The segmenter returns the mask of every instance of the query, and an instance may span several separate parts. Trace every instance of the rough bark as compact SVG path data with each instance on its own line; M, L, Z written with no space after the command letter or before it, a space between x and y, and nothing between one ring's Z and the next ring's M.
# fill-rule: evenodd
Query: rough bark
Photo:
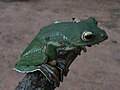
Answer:
M41 72L37 71L38 72L30 73L26 74L26 75L23 79L18 85L15 90L54 90L54 89L53 85L48 82L48 81Z
M37 71L38 72L30 73L26 74L26 75L23 79L18 85L15 90L53 90L57 87L54 87L54 85L49 83L48 81L41 72ZM79 54L75 53L72 52L68 54L66 58L66 63L67 61L66 68L69 68L70 65L74 60L77 56Z

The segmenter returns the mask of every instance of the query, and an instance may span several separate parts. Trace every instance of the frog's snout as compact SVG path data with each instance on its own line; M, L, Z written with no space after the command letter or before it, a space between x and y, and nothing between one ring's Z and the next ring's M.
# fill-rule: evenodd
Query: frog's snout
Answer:
M108 35L106 33L102 33L101 36L101 37L105 39L105 40L108 39Z
M105 39L108 39L108 35L107 36L106 34Z

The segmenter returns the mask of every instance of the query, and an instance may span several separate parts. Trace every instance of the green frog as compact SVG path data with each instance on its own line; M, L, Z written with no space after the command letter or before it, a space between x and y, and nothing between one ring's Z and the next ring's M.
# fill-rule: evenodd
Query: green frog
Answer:
M105 31L101 29L97 26L98 22L92 17L88 17L90 18L80 21L76 21L73 17L73 21L69 22L56 21L56 22L42 28L40 31L28 46L23 52L21 55L20 59L16 64L14 69L19 72L24 73L28 73L32 72L39 71L47 78L49 82L58 81L56 82L63 81L63 75L66 76L69 70L70 69L68 69L73 60L71 62L68 57L72 56L73 54L77 55L73 58L76 58L80 53L82 51L87 52L86 47L90 47L95 44L100 44L98 43L102 42L108 38L108 37Z

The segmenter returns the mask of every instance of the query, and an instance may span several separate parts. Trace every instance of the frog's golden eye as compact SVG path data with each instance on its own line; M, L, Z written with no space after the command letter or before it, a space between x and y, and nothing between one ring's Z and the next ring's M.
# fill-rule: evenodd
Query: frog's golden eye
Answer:
M94 35L93 34L92 32L86 32L88 31L84 32L83 33L81 37L83 41L88 41L92 39Z

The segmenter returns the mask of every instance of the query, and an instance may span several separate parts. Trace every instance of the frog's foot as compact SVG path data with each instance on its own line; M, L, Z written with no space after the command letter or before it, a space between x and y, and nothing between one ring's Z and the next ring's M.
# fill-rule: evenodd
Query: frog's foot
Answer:
M56 66L57 63L56 60L53 60L47 63L50 64L52 66Z
M86 54L87 50L85 46L80 46L80 49L84 51L82 52L85 52Z
M51 66L47 64L43 64L40 66L40 70L42 73L47 79L51 84L54 84L54 87L59 87L60 83L59 77L59 73L56 68Z
M63 76L67 76L67 75L69 71L68 67L67 69L66 66L66 61L64 59L60 58L57 60L57 67L60 71L60 79L61 83L63 80Z
M88 45L86 46L80 46L80 49L84 51L82 52L85 52L86 54L87 50L86 47L91 47L93 45Z

